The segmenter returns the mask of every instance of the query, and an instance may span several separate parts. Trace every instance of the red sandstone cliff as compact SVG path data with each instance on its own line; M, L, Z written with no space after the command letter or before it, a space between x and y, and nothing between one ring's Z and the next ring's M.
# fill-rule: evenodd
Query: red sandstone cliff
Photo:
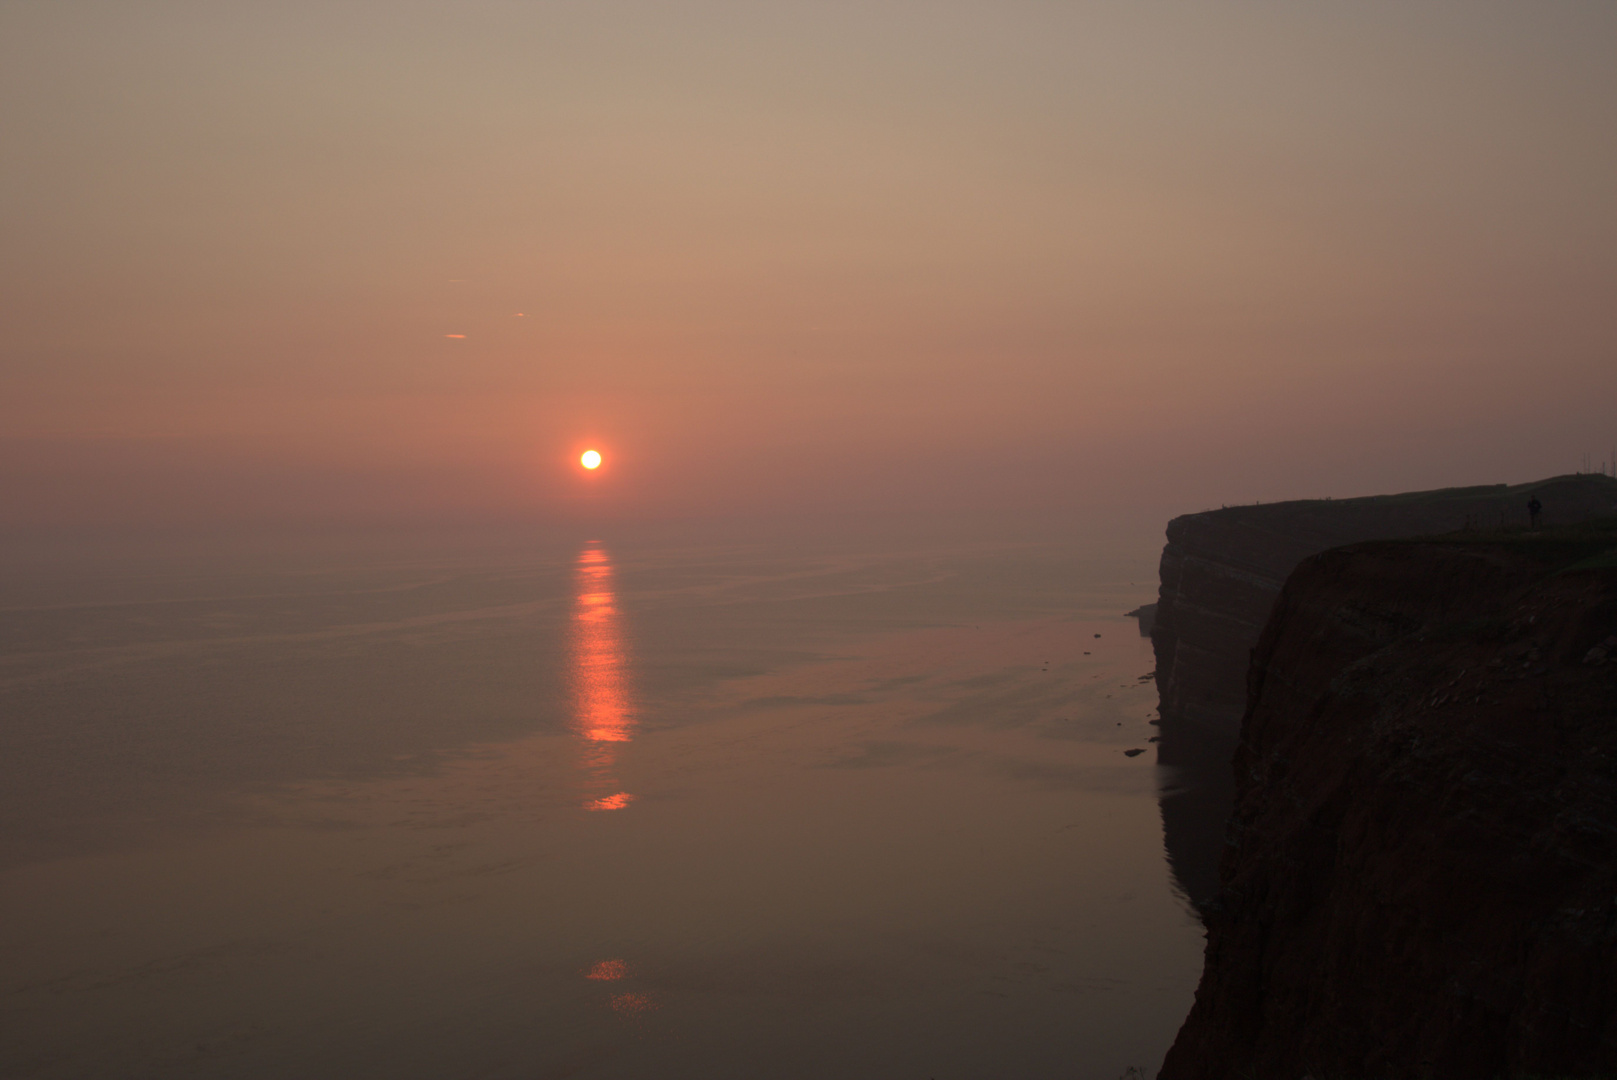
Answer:
M1236 807L1221 868L1221 891L1207 910L1207 960L1196 1002L1162 1068L1160 1079L1558 1076L1617 1072L1617 558L1617 532L1592 528L1508 539L1364 544L1311 557L1289 578L1253 655L1236 770Z

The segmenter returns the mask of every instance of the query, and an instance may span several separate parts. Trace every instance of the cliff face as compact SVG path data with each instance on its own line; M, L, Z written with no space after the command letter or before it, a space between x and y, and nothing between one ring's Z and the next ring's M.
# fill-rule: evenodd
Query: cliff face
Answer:
M1526 502L1537 495L1548 525L1617 513L1617 480L1601 476L1567 476L1527 485L1456 489L1359 499L1294 502L1228 509L1180 517L1171 522L1161 564L1160 598L1152 631L1161 706L1159 764L1174 768L1175 778L1160 797L1167 856L1179 888L1200 908L1218 889L1218 859L1234 794L1229 766L1245 708L1249 657L1287 576L1306 557L1346 543L1449 532L1469 526L1480 529L1527 522Z
M1286 578L1304 558L1327 549L1361 541L1447 533L1466 528L1496 529L1502 525L1527 525L1526 503L1536 495L1543 505L1546 525L1557 526L1617 513L1617 479L1579 474L1526 485L1468 488L1344 500L1315 500L1230 508L1179 517L1170 522L1161 562L1159 601L1152 635L1163 726L1190 724L1234 742L1246 702L1245 678L1250 655Z
M1256 1077L1483 1077L1617 1072L1617 531L1590 528L1511 538L1366 544L1311 557L1289 578L1253 655L1236 770L1235 810L1221 868L1221 892L1203 910L1209 932L1206 965L1196 1002L1160 1072L1162 1080Z

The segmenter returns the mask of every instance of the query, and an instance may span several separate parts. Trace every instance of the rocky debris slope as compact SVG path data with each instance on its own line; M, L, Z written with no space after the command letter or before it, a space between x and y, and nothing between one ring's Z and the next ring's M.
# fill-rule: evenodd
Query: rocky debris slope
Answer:
M1617 513L1617 478L1575 474L1524 485L1463 488L1343 500L1313 500L1227 508L1172 519L1161 561L1159 598L1152 632L1164 728L1190 723L1233 742L1244 710L1248 659L1284 581L1305 557L1349 543L1527 524L1527 504L1535 495L1543 505L1546 525L1558 526Z
M1617 1072L1617 527L1592 526L1509 537L1362 544L1312 557L1288 580L1253 656L1236 770L1236 799L1217 897L1203 910L1209 932L1205 969L1195 1004L1164 1064L1160 1080L1229 1078L1570 1076Z

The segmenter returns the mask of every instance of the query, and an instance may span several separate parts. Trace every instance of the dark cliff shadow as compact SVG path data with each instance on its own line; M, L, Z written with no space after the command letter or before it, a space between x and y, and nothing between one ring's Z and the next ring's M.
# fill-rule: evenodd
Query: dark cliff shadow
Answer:
M1199 913L1219 889L1219 865L1224 846L1226 824L1231 814L1234 800L1234 776L1232 762L1236 739L1173 716L1162 717L1157 764L1170 768L1159 794L1166 857L1177 889Z

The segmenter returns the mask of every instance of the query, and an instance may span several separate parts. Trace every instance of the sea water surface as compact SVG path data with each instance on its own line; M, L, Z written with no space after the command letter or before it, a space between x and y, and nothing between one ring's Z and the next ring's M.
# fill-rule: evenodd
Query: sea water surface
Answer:
M1188 1008L1200 966L1201 928L1170 880L1163 854L1150 649L1124 611L1153 598L1155 549L1065 542L748 542L605 532L500 552L68 575L8 592L0 670L0 979L0 1075L8 1077L771 1078L1118 1078L1129 1066L1154 1071Z

